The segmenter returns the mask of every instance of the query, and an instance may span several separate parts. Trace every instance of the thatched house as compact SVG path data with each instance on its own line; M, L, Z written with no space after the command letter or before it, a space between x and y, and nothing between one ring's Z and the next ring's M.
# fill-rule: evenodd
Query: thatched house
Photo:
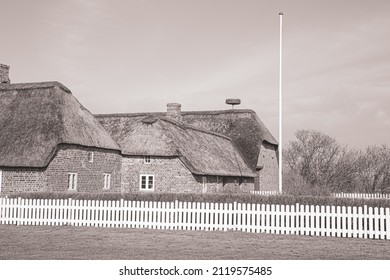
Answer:
M243 191L253 190L254 172L249 168L239 150L229 137L185 124L169 117L155 116L134 115L124 120L116 116L101 116L97 117L118 142L122 150L122 187L124 191L150 190L164 192L196 192Z
M42 83L28 83L18 84L0 83L0 192L5 193L28 191L96 191L100 190L109 191L121 191L120 176L121 159L120 148L110 135L93 116L93 115L80 104L66 87L57 82L46 82Z
M40 191L119 192L149 191L162 192L248 192L254 190L278 190L277 142L252 110L234 110L195 112L181 112L181 104L169 103L167 112L105 115L93 115L81 105L66 87L57 82L10 84L8 76L9 66L0 65L0 193Z
M278 175L277 142L253 110L234 110L212 111L182 112L180 104L168 104L167 112L161 113L145 113L98 115L94 115L108 131L121 147L123 156L122 173L122 187L127 190L136 190L142 179L142 174L149 174L154 176L153 183L163 186L161 191L229 191L278 190Z

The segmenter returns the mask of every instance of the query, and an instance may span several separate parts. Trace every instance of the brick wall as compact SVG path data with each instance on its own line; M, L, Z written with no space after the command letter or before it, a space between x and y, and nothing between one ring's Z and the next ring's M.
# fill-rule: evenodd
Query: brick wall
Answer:
M68 145L61 145L52 161L50 163L45 172L47 177L48 189L51 191L68 191L68 173L77 173L77 192L121 192L121 156L119 152L101 149ZM103 173L111 174L111 188L108 190L103 190ZM93 162L89 162L88 157L88 152L93 152Z
M222 180L222 187L220 187L219 192L228 193L249 193L249 192L254 190L254 178L250 178L230 177L223 177Z
M259 161L264 165L263 169L259 171L260 190L273 190L277 191L279 189L278 184L278 157L277 153L276 146L263 142L260 151L259 157L260 157Z
M121 192L121 156L119 152L95 148L84 147L73 145L60 145L54 157L46 168L2 168L2 193L29 192L53 191L60 192L68 191L68 172L77 173L77 192ZM103 190L103 173L111 174L111 186L109 190ZM93 151L93 162L88 162L88 153Z
M41 192L47 190L47 186L46 177L44 173L44 169L22 168L14 169L16 168L2 168L1 193L9 194L19 192Z
M77 192L139 192L140 174L154 175L155 185L155 192L193 192L200 193L204 190L208 192L248 192L254 189L254 178L249 178L206 176L206 188L203 189L203 176L193 175L177 157L151 157L150 163L144 163L144 157L136 156L121 156L119 152L71 145L61 145L52 160L46 168L10 168L2 169L2 193L45 191L68 192L68 173L77 173ZM103 190L103 173L111 173L111 190ZM88 161L88 152L94 152L93 162Z
M136 192L140 191L140 175L154 175L155 185L154 192L189 192L202 193L203 190L209 193L222 192L248 192L254 189L254 178L243 178L208 176L195 175L191 173L181 161L176 157L151 157L150 163L144 163L144 157L134 156L125 156L122 161L122 188L124 192ZM206 177L205 188L203 188L203 177Z
M144 163L144 157L140 156L124 156L122 160L122 188L124 192L137 192L140 188L140 174L150 175L154 175L155 185L155 192L201 192L202 185L196 179L192 174L177 157L150 157L150 163Z

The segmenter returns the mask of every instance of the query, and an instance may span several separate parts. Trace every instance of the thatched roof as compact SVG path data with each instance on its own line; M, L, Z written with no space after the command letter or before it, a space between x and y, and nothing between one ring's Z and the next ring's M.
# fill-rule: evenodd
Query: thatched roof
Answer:
M106 129L110 131L121 147L123 155L139 155L162 156L178 156L190 171L195 174L202 175L237 176L250 177L254 177L254 173L247 165L240 152L235 146L231 139L222 135L180 123L166 117L154 115L150 116L141 115L130 118L126 118L121 121L117 119L107 119L105 123L102 118L98 118Z
M0 166L19 167L42 167L46 166L54 154L58 145L63 143L116 150L121 150L111 136L93 116L90 112L81 105L66 87L57 82L45 82L41 83L7 84L0 84Z
M231 138L235 145L240 151L249 167L253 170L256 170L257 162L262 142L266 142L277 147L278 143L266 127L253 110L242 109L238 110L233 110L211 111L181 111L183 123L209 131L215 132ZM147 116L152 116L157 117L166 116L165 112L161 113L143 113L123 114L101 115L94 115L120 144L123 139L136 123Z

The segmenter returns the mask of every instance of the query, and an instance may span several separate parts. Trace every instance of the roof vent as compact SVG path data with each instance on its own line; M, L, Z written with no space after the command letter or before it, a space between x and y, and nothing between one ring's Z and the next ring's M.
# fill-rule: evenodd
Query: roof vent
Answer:
M9 84L10 83L9 74L9 69L10 67L6 65L2 64L0 64L0 84L5 83Z
M142 119L143 124L144 123L147 124L151 124L155 123L158 119L154 116L148 116Z
M232 98L230 99L226 99L226 104L231 105L232 105L232 109L234 109L234 105L238 105L241 104L241 100L240 99L236 99Z

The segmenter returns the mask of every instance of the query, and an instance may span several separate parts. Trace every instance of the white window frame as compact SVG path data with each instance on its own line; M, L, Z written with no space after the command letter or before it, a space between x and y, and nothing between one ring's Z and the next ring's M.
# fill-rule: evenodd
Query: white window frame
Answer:
M207 176L202 176L202 193L206 193L207 191Z
M92 163L94 160L94 152L90 151L87 156L88 162Z
M155 189L155 176L151 174L140 174L139 181L139 190L142 191L149 191L153 192ZM142 177L145 177L145 188L142 187ZM150 178L152 178L152 188L148 188L149 184Z
M109 173L103 173L103 189L105 190L109 190L111 186L111 174Z
M151 157L149 156L144 156L144 164L150 164L151 162Z
M68 190L71 191L77 191L77 180L78 174L73 172L69 172L68 175Z
M2 190L2 170L0 170L0 194Z

